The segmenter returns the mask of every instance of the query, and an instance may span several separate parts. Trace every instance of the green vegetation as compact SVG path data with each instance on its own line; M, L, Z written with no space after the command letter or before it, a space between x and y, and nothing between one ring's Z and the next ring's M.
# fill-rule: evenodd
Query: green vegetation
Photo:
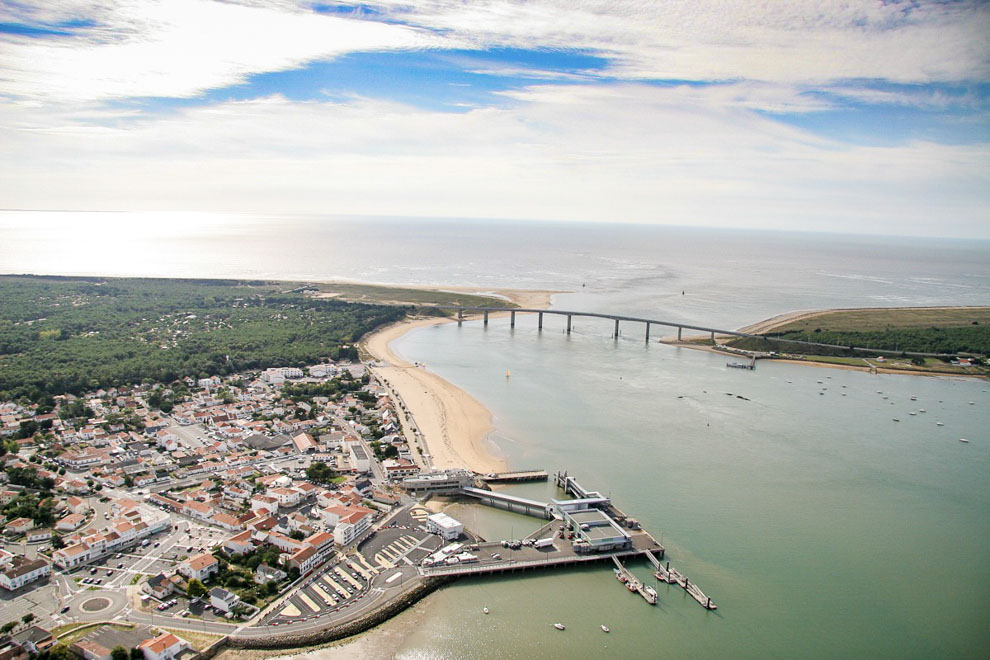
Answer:
M45 527L53 525L55 521L54 500L50 497L40 497L28 491L20 491L16 497L2 508L3 513L9 521L18 518L31 518L37 527Z
M403 318L406 307L358 304L304 295L299 288L271 282L0 276L0 399L25 398L39 402L59 393L79 394L93 389L145 382L170 383L186 376L203 377L277 366L302 366L323 359L357 358L356 340L374 328ZM163 408L173 401L164 393L159 401ZM65 414L82 416L85 411L72 409Z
M307 467L305 471L307 478L311 481L318 483L332 483L338 475L330 466L325 463L319 462L314 462Z
M109 624L102 622L96 622L94 623L77 623L60 626L51 631L53 635L58 641L60 646L67 648L90 632L90 629L106 625L119 630L131 630L134 625L116 624Z
M789 352L807 355L863 355L848 349L853 346L886 351L949 354L990 354L990 308L975 307L971 308L917 308L850 310L836 310L789 322L764 334L766 339L743 338L728 342L731 346L748 350ZM807 346L772 341L778 338L832 344L846 348L835 348Z
M187 589L187 595L191 598L198 598L206 594L207 591L204 585L200 580L193 578L188 582Z

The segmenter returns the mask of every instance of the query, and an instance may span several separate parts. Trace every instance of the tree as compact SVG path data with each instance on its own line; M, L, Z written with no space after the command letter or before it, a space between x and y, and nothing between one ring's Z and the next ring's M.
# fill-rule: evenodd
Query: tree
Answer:
M144 660L144 655L142 650L138 648L130 648L130 660Z
M111 660L129 660L129 654L128 650L123 647L118 645L113 648L111 652Z
M12 621L4 624L0 629L0 633L7 634L11 632L18 625L16 621Z
M305 536L303 532L299 530L293 530L289 536L293 539L299 541L304 540Z
M53 549L57 550L65 547L65 543L60 534L53 534L51 541Z
M75 656L69 649L68 645L61 643L55 645L49 652L49 660L75 660Z
M30 612L21 617L21 621L26 625L29 625L35 618L34 614Z
M207 590L201 581L197 579L191 579L187 588L187 593L190 598L197 598L206 594Z

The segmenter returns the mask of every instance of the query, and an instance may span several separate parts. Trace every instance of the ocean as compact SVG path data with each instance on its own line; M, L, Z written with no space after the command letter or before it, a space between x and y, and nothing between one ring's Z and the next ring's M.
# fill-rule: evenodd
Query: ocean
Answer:
M462 581L443 589L366 637L365 644L402 658L664 657L986 657L990 652L990 568L983 559L990 539L990 384L984 380L883 375L764 362L753 372L726 368L723 356L643 341L642 328L628 324L614 341L611 323L579 320L568 336L560 318L547 317L541 334L533 317L522 317L511 330L506 319L415 329L392 346L465 390L494 412L492 448L516 468L567 469L585 485L602 491L664 541L670 561L712 597L720 609L707 613L677 587L660 586L660 605L651 607L622 589L607 566ZM733 328L792 310L840 307L990 304L990 242L617 225L348 218L0 212L0 271L31 273L357 280L372 282L561 290L553 306ZM521 537L539 523L500 511L455 505L451 512L489 538ZM511 490L543 499L555 496L550 484L529 484ZM633 565L634 572L652 584L646 565Z

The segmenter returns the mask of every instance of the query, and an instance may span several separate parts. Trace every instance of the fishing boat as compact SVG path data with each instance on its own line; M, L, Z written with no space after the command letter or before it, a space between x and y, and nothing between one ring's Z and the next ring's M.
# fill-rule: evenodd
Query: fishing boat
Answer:
M554 623L553 625L557 630L561 630L561 631L565 630L565 626L563 624L559 623Z
M610 630L606 625L602 624L601 627L602 631L609 634Z

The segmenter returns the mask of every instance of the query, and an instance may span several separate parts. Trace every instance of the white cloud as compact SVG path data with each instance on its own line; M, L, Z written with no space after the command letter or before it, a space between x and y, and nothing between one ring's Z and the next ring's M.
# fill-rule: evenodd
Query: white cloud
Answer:
M296 68L309 62L361 50L415 49L435 42L430 34L404 27L289 10L275 6L250 6L207 0L122 0L109 7L96 6L84 11L76 5L65 7L63 13L44 17L51 22L83 17L95 19L97 26L80 28L76 36L52 38L7 37L0 77L3 95L58 103L144 96L188 97L210 89L242 83L251 74Z
M100 127L7 131L1 136L8 155L0 165L0 196L11 207L339 213L594 220L987 236L990 231L990 147L920 143L890 148L845 146L789 128L731 104L698 102L699 89L622 85L606 86L536 86L519 93L526 103L454 114L427 112L375 100L357 99L344 103L294 102L278 97L184 110L175 116ZM2 125L60 124L58 118L29 118L27 109L7 109Z

